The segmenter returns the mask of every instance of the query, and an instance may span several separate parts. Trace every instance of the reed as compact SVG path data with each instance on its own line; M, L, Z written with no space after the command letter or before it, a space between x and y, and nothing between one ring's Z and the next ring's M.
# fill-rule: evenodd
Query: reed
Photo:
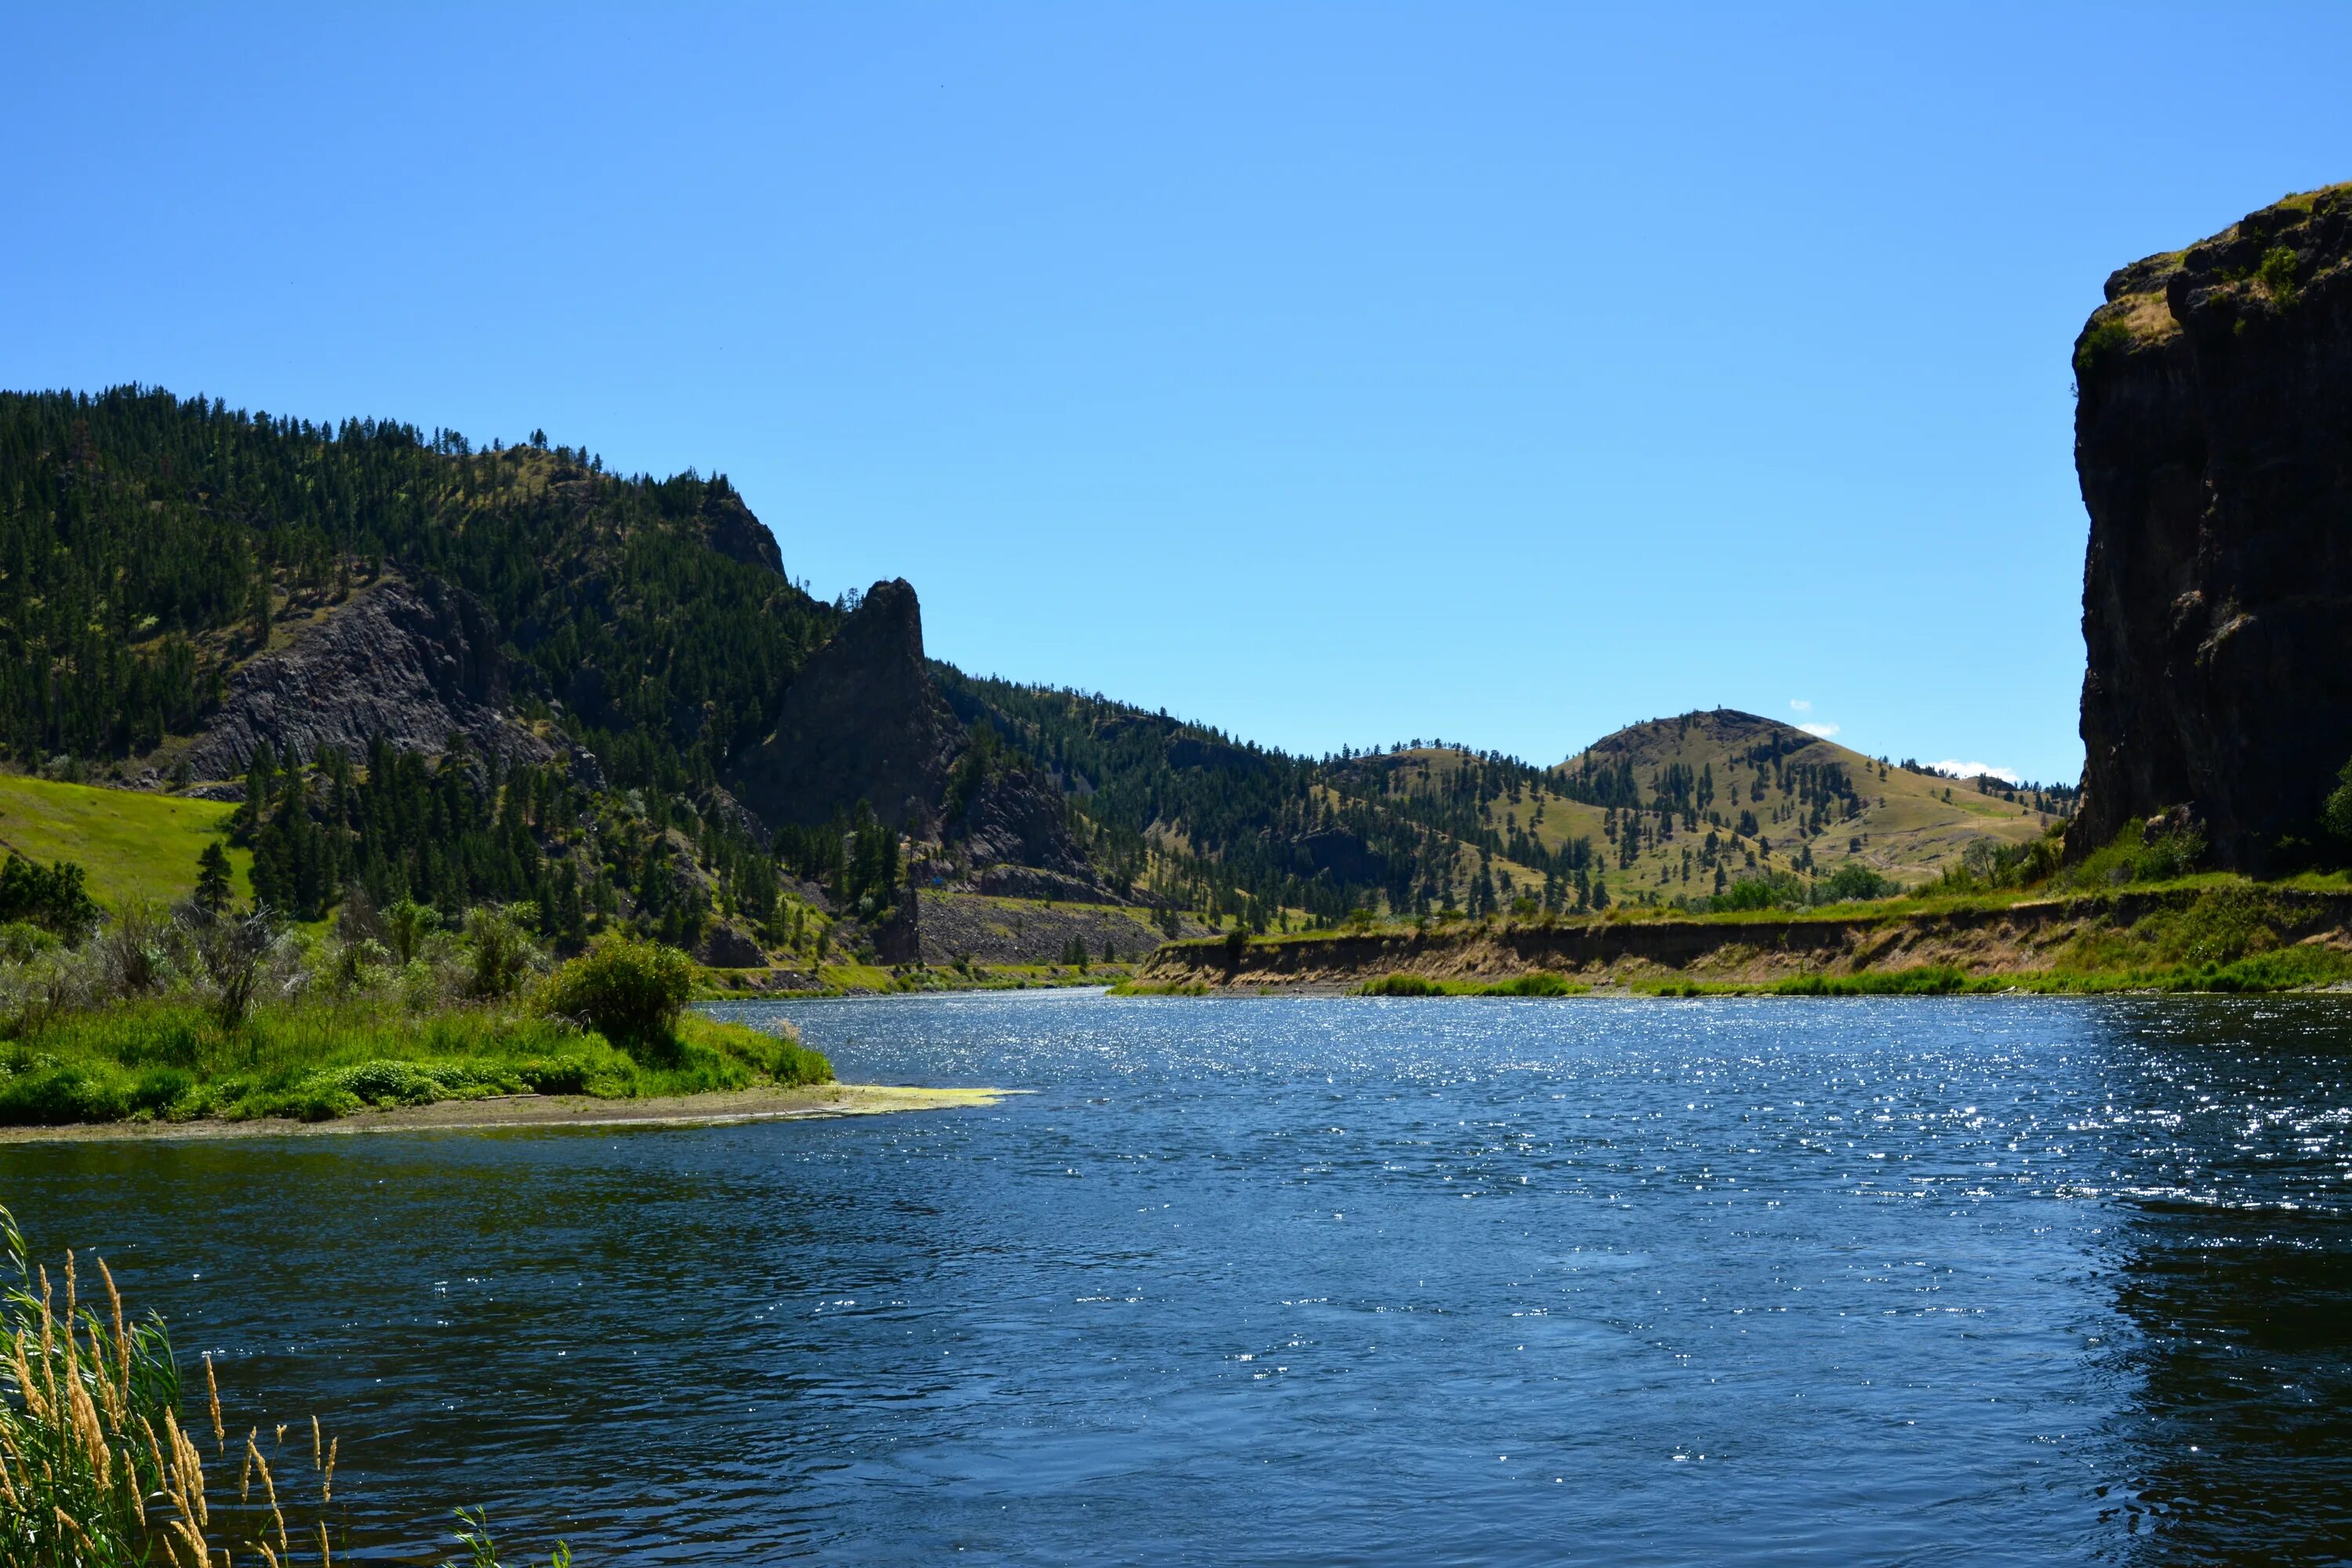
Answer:
M66 1254L60 1293L45 1265L33 1264L14 1217L0 1207L0 1237L11 1282L0 1293L0 1568L232 1568L239 1562L273 1568L310 1562L330 1568L335 1556L330 1518L339 1445L311 1418L309 1476L285 1494L253 1427L237 1455L240 1477L234 1499L208 1486L205 1448L224 1469L229 1461L228 1430L210 1356L203 1358L205 1399L194 1427L181 1423L182 1381L167 1327L158 1314L130 1320L110 1269L97 1262L104 1300L84 1300L75 1254ZM499 1568L499 1558L479 1511L459 1511L457 1539L467 1568ZM569 1568L570 1552L560 1543L549 1568ZM289 1506L310 1515L299 1529L289 1521ZM281 1464L285 1426L277 1430Z

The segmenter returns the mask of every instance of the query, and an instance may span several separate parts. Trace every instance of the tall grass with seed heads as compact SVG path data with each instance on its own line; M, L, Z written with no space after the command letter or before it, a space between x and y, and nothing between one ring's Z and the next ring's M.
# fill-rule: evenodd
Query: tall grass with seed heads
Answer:
M334 1547L330 1518L340 1440L328 1438L315 1417L310 1423L310 1473L300 1476L299 1447L283 1480L252 1427L234 1451L209 1354L203 1358L205 1401L192 1426L181 1422L182 1381L166 1325L158 1315L131 1319L106 1264L95 1264L103 1296L86 1299L74 1254L67 1253L60 1282L31 1260L15 1219L0 1208L0 1267L11 1281L0 1289L0 1568L231 1568L242 1561L258 1568L332 1567ZM463 1568L499 1568L499 1560L481 1513L459 1510L457 1538ZM221 1471L236 1463L237 1487L214 1494L206 1474L207 1450ZM569 1568L569 1550L559 1544L550 1568ZM288 1467L281 1425L272 1447ZM289 1509L309 1513L300 1526L289 1521Z

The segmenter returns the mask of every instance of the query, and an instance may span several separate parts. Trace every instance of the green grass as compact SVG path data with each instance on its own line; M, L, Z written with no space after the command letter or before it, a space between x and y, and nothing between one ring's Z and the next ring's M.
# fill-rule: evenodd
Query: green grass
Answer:
M1371 996L1502 996L1549 997L1590 994L1591 985L1544 971L1501 981L1435 980L1410 973L1393 973L1359 986L1355 994Z
M1206 996L1211 989L1205 983L1160 983L1123 980L1110 987L1108 994L1115 996Z
M572 1093L613 1100L832 1079L823 1055L760 1031L689 1014L679 1020L677 1060L658 1067L640 1062L595 1034L521 1008L456 1007L415 1016L374 1001L301 1004L264 1010L241 1026L224 1028L202 1007L179 1000L121 1004L54 1018L0 1047L0 1123L52 1125L68 1122L271 1117L324 1120L362 1109L527 1093Z
M170 902L187 897L194 889L197 858L205 845L223 833L235 807L229 804L50 782L17 775L0 775L0 844L42 865L60 858L82 865L93 897L111 908L133 898ZM229 849L237 898L250 898L248 851Z

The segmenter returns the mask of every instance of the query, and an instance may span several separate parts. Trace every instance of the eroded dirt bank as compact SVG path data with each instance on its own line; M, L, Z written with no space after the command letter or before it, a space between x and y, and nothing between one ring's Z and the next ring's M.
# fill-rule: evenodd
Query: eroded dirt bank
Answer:
M2019 903L2011 906L1923 914L1832 917L1780 915L1745 920L1666 919L1457 923L1420 931L1394 929L1258 940L1236 949L1224 941L1172 942L1158 949L1136 975L1143 984L1344 989L1392 973L1487 984L1545 972L1591 983L1622 984L1675 978L1730 984L1764 984L1801 974L1838 975L1944 965L1973 976L2047 971L2070 959L2096 958L2101 944L2146 945L2149 923L2208 919L2216 890L2189 888ZM2259 900L2261 925L2271 943L2310 942L2352 948L2352 893L2263 889L2229 896Z

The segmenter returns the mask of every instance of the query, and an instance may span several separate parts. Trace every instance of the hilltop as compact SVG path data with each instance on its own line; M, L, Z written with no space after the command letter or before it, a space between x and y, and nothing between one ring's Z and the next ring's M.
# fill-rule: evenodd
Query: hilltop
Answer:
M1412 891L1413 903L1493 910L1531 896L1542 909L1591 908L1595 883L1607 887L1606 901L1666 902L1719 893L1739 879L1773 872L1826 878L1851 862L1904 887L1932 879L1980 839L2009 846L2039 838L2070 805L2071 791L2023 791L1993 778L1954 779L1911 764L1885 763L1771 720L1725 709L1634 724L1603 738L1549 769L1453 748L1410 747L1353 759L1336 776L1341 791L1384 803L1454 846L1450 867Z
M110 850L91 869L100 894L184 888L204 832L226 833L257 896L300 921L413 897L453 915L475 902L526 903L559 951L614 924L647 931L726 967L1035 961L1239 921L1259 931L1332 924L1362 909L1391 914L1678 902L1753 876L1823 877L1853 861L1903 884L1929 879L1975 841L2031 839L2066 801L1891 766L1754 716L1717 710L1631 727L1551 767L1440 746L1300 757L1095 694L972 677L928 657L916 588L900 579L823 602L785 572L782 546L721 475L625 476L539 432L513 446L373 419L320 426L133 386L100 395L0 394L0 752L13 766L107 790L75 797L89 845L152 837L158 865L139 871ZM1121 912L1094 921L1053 912L1075 904Z

